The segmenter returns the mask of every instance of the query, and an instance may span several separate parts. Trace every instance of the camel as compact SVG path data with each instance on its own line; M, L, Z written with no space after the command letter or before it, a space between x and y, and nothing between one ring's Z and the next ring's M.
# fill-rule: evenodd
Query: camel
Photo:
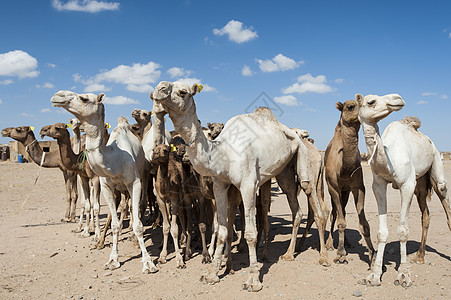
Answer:
M118 120L118 125L112 132L107 144L104 143L104 124L105 112L103 102L106 94L79 94L69 91L58 91L51 99L53 106L62 107L74 115L82 122L86 135L86 156L92 171L100 177L101 189L112 216L113 245L109 259L105 265L105 268L115 269L120 267L117 250L118 240L119 223L116 212L116 204L114 200L114 190L128 191L132 199L133 229L141 249L143 266L142 272L146 273L158 271L146 249L143 238L143 225L138 215L142 186L141 180L144 166L144 154L141 144L138 139L129 129L128 121L121 116Z
M250 264L250 276L242 287L249 291L259 291L262 287L259 277L259 269L257 264L256 251L257 232L256 227L256 192L259 187L281 172L292 159L296 156L296 167L299 183L308 196L309 200L321 219L322 213L316 195L307 150L295 132L279 122L271 111L267 108L259 108L250 114L236 116L227 122L221 134L213 141L209 141L202 132L197 116L193 97L199 90L199 85L190 86L184 83L163 81L158 84L151 96L152 100L161 104L173 122L174 128L182 137L187 145L186 149L195 170L202 175L212 176L214 193L217 206L219 227L218 240L211 271L202 278L205 282L213 284L220 281L218 275L221 257L227 233L228 190L231 185L236 186L241 193L245 211L245 237L248 244Z
M131 114L134 119L136 120L139 130L138 129L138 134L141 138L140 139L142 140L142 137L151 129L152 125L151 117L153 113L146 110L138 109L134 109Z
M222 123L215 122L213 123L207 123L207 126L209 130L207 138L211 139L209 140L214 140L222 131L224 127L224 124Z
M61 221L68 222L75 222L76 204L78 198L77 185L77 177L75 173L67 170L61 162L59 151L45 153L43 157L43 151L36 139L34 135L32 127L28 126L21 126L19 127L14 127L4 128L1 133L3 137L8 137L18 141L24 145L27 152L35 163L46 168L58 168L62 171L65 183L66 191L66 197L67 207L65 216Z
M369 275L363 283L375 286L381 284L381 280L384 250L388 238L387 215L387 202L386 191L388 183L392 183L393 187L400 190L401 200L400 223L398 230L400 242L401 259L395 284L407 287L412 284L409 264L407 260L406 245L409 231L408 224L408 214L416 186L416 180L424 176L429 180L439 198L446 213L448 226L451 231L451 220L449 200L447 192L447 186L440 154L433 143L428 137L417 130L420 125L418 119L409 117L405 118L401 121L396 121L389 124L381 137L379 131L378 122L393 112L401 110L405 103L399 94L390 94L382 96L374 95L363 96L357 93L356 100L359 105L359 117L368 151L370 155L369 163L373 174L373 182L372 187L378 206L379 222L377 255ZM427 206L419 204L423 214L423 227L430 222L426 216ZM417 196L418 200L426 198Z
M62 163L69 170L78 174L81 180L82 192L82 197L84 200L84 210L86 214L86 221L82 235L85 237L90 237L89 227L90 223L91 205L93 206L95 230L94 237L97 241L100 237L100 223L99 219L100 203L100 183L99 178L92 170L86 159L86 153L82 152L77 155L74 152L71 146L69 131L67 129L67 125L63 123L58 123L42 127L40 133L41 137L48 136L56 139L59 147L59 151ZM91 185L93 189L89 189Z
M375 251L372 244L370 236L370 227L364 213L365 187L363 181L363 173L361 163L360 152L358 146L358 133L360 128L360 124L358 118L358 103L354 100L348 100L343 103L338 102L334 105L341 113L334 135L326 149L325 156L325 175L332 204L331 225L330 233L327 242L327 249L333 249L333 243L332 234L335 222L338 216L337 224L339 235L339 239L336 258L334 260L335 263L348 263L345 245L346 213L345 209L347 204L350 192L353 194L355 205L359 219L359 228L361 233L365 240L367 246L371 253L371 262L373 259Z

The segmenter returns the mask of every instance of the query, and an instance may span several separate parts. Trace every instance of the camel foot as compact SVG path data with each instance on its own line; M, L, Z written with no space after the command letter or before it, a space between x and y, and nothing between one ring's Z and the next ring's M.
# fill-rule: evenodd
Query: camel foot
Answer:
M213 275L209 274L205 274L201 276L200 281L205 284L214 284L220 282L220 281L219 277L215 274Z
M167 262L166 257L164 256L160 256L158 259L158 263L161 264L166 264Z
M192 250L190 249L185 249L185 256L184 254L185 261L189 260L191 258L192 254Z
M73 233L81 233L83 230L82 226L81 228L79 227L70 231Z
M180 259L177 261L177 265L176 268L181 269L187 268L186 267L186 266L182 259Z
M281 260L289 261L293 261L294 259L294 255L292 253L288 253L288 252L283 255L281 256L280 257Z
M202 264L207 264L211 263L211 258L209 254L207 253L205 253L204 255L203 253Z
M249 292L257 292L261 290L263 286L261 282L252 278L250 278L242 285L242 289L245 290L247 290Z
M112 270L116 269L120 267L120 263L116 260L111 259L104 265L104 269L106 270L108 269Z
M143 266L142 273L147 274L155 273L159 271L158 267L153 263L150 257L143 259Z
M329 267L330 265L330 264L327 257L320 257L319 262L318 260L319 265L323 266L324 267Z
M100 241L96 243L95 248L99 250L100 250L105 248L104 242L100 242Z
M90 237L91 234L90 234L89 230L83 230L83 232L78 236L84 238Z
M412 284L411 276L409 267L404 266L404 267L399 266L398 275L396 280L394 281L394 285L396 286L400 285L405 288L410 287Z
M412 259L412 263L413 262L417 264L424 264L424 253L422 254L419 252L418 252L414 255L416 256Z
M342 255L338 255L334 260L335 263L340 264L348 264L348 262L347 257Z
M381 275L376 273L372 272L366 279L359 281L359 283L364 285L371 286L380 286L381 284Z

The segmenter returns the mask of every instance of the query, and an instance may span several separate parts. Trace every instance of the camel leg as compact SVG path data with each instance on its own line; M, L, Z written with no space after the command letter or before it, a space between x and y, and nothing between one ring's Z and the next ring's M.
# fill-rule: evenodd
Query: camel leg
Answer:
M385 248L389 233L387 223L387 197L386 199L387 182L373 172L373 181L372 188L377 202L378 208L379 221L378 238L378 245L375 262L373 264L371 272L368 276L364 282L373 286L379 286L381 283L382 270L383 262L383 257Z
M247 281L243 284L243 289L254 292L260 291L262 288L262 284L259 278L259 270L257 261L256 248L257 237L256 218L256 185L251 183L242 182L240 189L243 201L245 212L245 237L248 245L249 251L249 258L250 266L249 277Z
M66 198L67 208L66 210L65 217L60 221L65 222L74 222L70 219L72 219L72 196L73 184L69 175L67 171L63 170L62 171L65 183L66 193ZM73 220L75 221L75 214ZM76 189L76 184L75 187Z
M296 240L299 227L303 216L297 197L297 193L298 185L295 179L295 171L294 166L290 163L277 177L276 175L277 182L280 187L286 195L287 199L292 215L292 232L289 246L285 254L283 254L279 259L290 261L294 260L294 253L296 245Z
M365 188L362 183L361 188L353 190L353 195L356 209L359 220L359 228L361 233L365 240L367 247L370 251L370 266L374 261L375 255L375 250L372 243L370 235L370 226L366 218L364 209L365 193Z
M96 241L97 240L99 239L101 234L100 231L100 183L99 178L100 177L96 176L95 177L91 179L92 185L91 196L90 200L91 198L93 202L93 206L95 225L95 233L94 237Z
M412 261L419 264L424 264L425 249L428 230L430 221L429 210L427 204L427 198L430 192L427 181L430 179L425 176L429 176L427 175L420 178L418 178L416 186L415 193L420 210L422 214L422 234L420 247Z
M79 218L78 225L77 229L73 230L72 232L78 233L83 231L83 223L85 212L85 205L86 197L83 191L82 186L82 181L80 176L78 175L76 175L78 184L77 185L78 195L80 196L81 200L81 207L80 214Z
M106 246L104 245L106 236L108 229L111 225L112 217L110 212L108 212L107 220L105 224L104 228L98 241L95 247L100 250L101 249L102 249Z
M192 255L191 243L192 241L193 217L192 204L192 200L191 198L187 198L188 202L186 202L185 201L184 210L186 214L186 218L185 222L186 226L185 233L186 231L186 238L185 257L185 261L190 259Z
M334 250L333 242L333 238L332 235L334 230L334 226L337 218L337 212L336 207L334 203L334 201L332 201L332 211L330 216L331 224L329 236L327 240L326 247L329 250Z
M398 231L400 242L401 261L398 270L398 275L395 281L395 285L401 285L404 287L408 287L412 284L410 272L410 267L407 261L407 251L406 247L408 236L409 231L408 222L408 216L410 209L411 202L413 197L415 186L415 173L412 169L412 178L400 187L401 197L401 203L400 224L398 228Z
M313 210L312 209L309 203L308 205L308 214L306 227L304 232L301 238L296 247L300 251L305 241L309 231L314 222Z
M111 227L112 235L113 239L112 248L108 262L105 264L104 268L113 270L120 267L120 263L118 261L118 240L119 222L116 211L117 211L116 204L113 192L114 189L111 185L110 187L103 176L100 179L101 186L101 190L105 200L107 202L109 210L111 217Z
M440 155L438 151L436 151L430 173L431 180L435 191L439 198L445 211L446 216L447 218L447 222L449 230L451 230L451 214L450 203L447 191L447 183L445 178L444 171L443 163L441 160Z
M240 217L241 228L240 233L240 239L238 247L238 251L241 253L245 251L246 249L246 242L244 237L245 227L244 208L243 204L241 201L239 205ZM236 212L236 209L235 210Z
M207 274L202 275L201 280L202 282L211 284L218 283L220 280L218 274L220 267L221 261L221 257L223 252L225 241L227 237L228 230L227 229L227 215L228 197L227 193L230 185L222 183L215 179L213 179L213 189L215 197L216 203L218 226L216 247L212 264L210 265L210 269ZM213 238L212 241L213 244Z
M328 256L327 251L325 245L325 228L327 221L327 214L323 209L324 205L320 203L316 191L315 183L313 177L311 170L309 157L306 149L304 145L300 141L300 146L298 150L297 159L297 165L296 170L298 175L298 179L301 187L306 195L309 202L313 210L314 217L316 225L318 229L320 244L320 255L319 264L325 266L329 266Z
M142 193L140 201L139 210L139 216L142 222L144 222L145 210L146 212L148 201L148 184L149 174L148 172L144 172L142 178ZM150 206L149 209L151 209Z
M346 256L347 255L344 243L345 243L345 231L346 227L345 210L345 205L349 196L349 191L342 191L340 196L339 192L333 188L329 189L331 197L335 203L336 207L337 215L337 226L339 234L339 239L336 258L334 260L335 263L342 263L347 264L348 262Z
M163 243L159 258L158 257L158 262L162 264L166 263L168 239L169 234L171 229L169 221L170 218L169 213L167 209L166 203L162 200L160 196L157 196L157 202L162 215L163 221Z
M184 212L182 212L178 202L179 202L179 197L178 195L174 195L170 194L171 200L171 219L170 232L174 242L174 246L176 259L177 264L176 265L177 268L184 268L186 267L182 256L180 252L178 236L179 232L178 233L179 230L177 222L177 216Z
M81 185L82 189L81 188L82 194L82 199L84 199L84 210L86 219L84 224L83 231L80 235L80 236L85 237L89 237L90 235L90 229L91 209L91 203L90 194L89 179L86 177L80 177L81 181Z
M203 197L199 197L199 220L198 227L200 232L202 243L202 257L203 255L202 262L203 264L212 262L210 256L208 252L206 240L206 209L206 203L207 199Z
M262 257L261 257L263 261L267 262L269 261L268 248L269 221L268 216L270 207L271 197L271 181L269 180L261 186L260 191L260 198L262 211L261 216L261 226L262 226L264 249L263 247Z
M141 197L142 187L140 178L136 178L134 182L130 185L127 188L131 196L132 202L133 227L133 230L138 240L139 245L141 249L142 255L142 260L143 266L142 273L154 273L158 271L158 268L156 267L146 249L143 237L143 226L141 221L139 217L139 205Z
M120 201L119 205L120 211L120 217L119 221L120 223L119 232L122 232L123 226L123 222L128 212L129 208L129 198L127 195L120 193L119 192Z
M236 214L237 210L242 204L241 194L238 189L233 187L229 189L228 193L227 224L227 231L228 233L226 243L225 242L224 260L226 263L226 267L225 274L229 273L234 274L232 258L231 253L231 248L234 234L233 227L236 218ZM244 214L239 216L244 220ZM244 236L240 237L244 240Z
M214 199L212 199L213 219L212 233L211 238L210 245L208 249L208 253L212 259L215 251L216 238L219 230L218 213L217 209L216 200Z

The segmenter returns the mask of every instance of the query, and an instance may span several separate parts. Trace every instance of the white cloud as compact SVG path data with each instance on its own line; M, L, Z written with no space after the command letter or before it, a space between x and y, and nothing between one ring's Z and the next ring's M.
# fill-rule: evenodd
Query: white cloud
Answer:
M5 79L7 80L0 81L0 85L8 85L13 83L13 80L9 79Z
M295 106L302 105L302 103L298 102L295 96L291 95L285 95L287 96L274 97L274 101L278 103L287 105L288 106Z
M182 68L176 67L172 67L174 68L170 68L167 72L171 77L172 78L180 78L185 76L189 76L192 72L193 71L185 70Z
M428 104L428 102L423 100L421 100L416 103L420 105L424 104Z
M0 97L0 104L3 104L3 102Z
M298 67L305 62L301 61L297 62L296 61L279 53L271 60L265 60L257 59L257 61L262 72L266 72L285 71L294 69Z
M337 78L335 81L335 83L340 84L346 81L344 80L346 79L341 78Z
M448 95L447 94L443 94L440 96L442 99L446 99L444 100L448 99Z
M229 39L230 40L237 43L241 43L249 41L258 37L257 33L254 31L252 31L252 27L248 28L243 27L243 23L239 21L231 20L224 27L220 29L214 29L213 32L216 35L222 36L223 35L228 35Z
M42 85L36 84L36 87L39 88L46 88L50 89L54 88L54 85L51 83L47 82Z
M41 109L40 112L45 113L51 112L51 109L49 108L43 108L45 109Z
M302 94L308 92L317 93L327 93L332 92L332 88L326 84L327 80L325 75L319 75L314 77L309 73L302 75L297 78L297 82L286 88L281 91L285 94L296 93Z
M92 91L99 90L105 91L110 89L102 83L109 82L126 85L127 90L136 92L145 93L152 91L152 88L150 84L154 84L159 78L161 74L160 65L153 62L145 64L136 63L131 66L125 65L120 65L110 70L105 71L98 74L93 77L84 80L81 75L77 73L73 75L74 82L80 82L87 86L85 89Z
M21 50L16 50L1 54L0 55L0 76L16 76L20 78L31 78L39 76L39 71L37 69L38 65L38 61L27 53Z
M425 92L420 95L422 96L434 96L438 94L434 92L433 92Z
M202 92L215 92L216 90L216 88L210 86L210 85L203 83L202 83L201 79L195 78L180 78L182 79L178 79L177 81L185 83L189 85L198 84L202 84L203 86L203 88Z
M109 97L107 96L104 101L104 103L114 105L120 105L135 104L139 104L139 102L133 99L127 97L121 96Z
M33 114L25 113L19 113L21 114L19 115L27 118L31 118L35 116Z
M84 89L85 92L90 93L99 92L103 92L110 91L111 89L102 84L95 83L87 85Z
M246 65L244 65L242 69L242 72L241 72L243 76L251 76L255 73L250 69L250 67Z
M53 69L56 68L56 64L48 63L47 64L48 67Z
M118 2L111 2L91 0L70 0L65 3L59 0L53 0L52 5L56 10L61 11L74 11L83 12L94 13L106 10L118 10L120 3Z

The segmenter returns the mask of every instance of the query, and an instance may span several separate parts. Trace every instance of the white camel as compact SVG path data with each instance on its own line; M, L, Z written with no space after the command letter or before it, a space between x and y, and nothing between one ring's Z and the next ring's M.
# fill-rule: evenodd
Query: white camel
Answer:
M314 199L318 212L321 212L316 193L307 150L295 132L279 122L271 111L266 108L258 108L254 113L236 116L228 121L220 135L213 141L208 140L203 133L200 123L196 114L196 109L193 97L199 90L199 85L190 86L184 83L178 82L171 83L163 81L157 85L151 97L155 101L162 104L164 110L168 112L175 129L182 137L187 145L186 149L195 170L202 175L212 176L214 193L217 205L219 228L217 246L210 272L201 278L206 282L211 284L219 282L218 275L221 257L227 237L227 216L228 194L229 187L233 185L237 187L241 193L245 211L245 237L249 247L250 275L242 287L250 291L259 291L262 287L259 277L256 252L257 233L256 224L256 194L259 187L273 177L279 174L292 159L296 156L296 168L299 182L310 199Z
M359 119L362 125L363 132L370 157L369 161L373 175L373 190L378 204L379 224L377 257L370 273L365 282L372 285L380 285L381 281L383 258L384 251L388 236L387 217L387 202L386 191L388 183L392 183L393 187L400 190L401 198L400 224L398 228L400 243L401 260L395 284L407 287L411 285L410 265L407 261L406 244L409 232L408 221L408 215L415 190L417 180L425 175L429 177L434 188L442 203L448 218L448 226L451 230L450 210L443 165L438 151L432 141L425 135L416 130L419 124L412 124L412 118L406 118L401 121L396 121L389 124L381 137L377 123L394 111L399 111L406 104L398 94L390 94L382 96L372 95L364 96L357 94L356 99L359 104Z
M112 132L107 144L104 143L104 123L105 115L103 101L106 94L79 94L69 91L58 91L51 99L53 106L62 107L73 114L82 122L86 135L86 155L93 172L100 176L101 190L110 210L112 218L113 247L108 261L104 268L116 269L120 267L117 249L118 241L119 221L116 213L117 209L113 194L115 189L123 191L128 191L132 199L133 229L142 252L143 272L145 273L158 271L146 249L143 238L143 226L138 216L142 187L141 181L145 158L142 147L137 137L130 131L128 121L121 116L118 121L118 125Z

